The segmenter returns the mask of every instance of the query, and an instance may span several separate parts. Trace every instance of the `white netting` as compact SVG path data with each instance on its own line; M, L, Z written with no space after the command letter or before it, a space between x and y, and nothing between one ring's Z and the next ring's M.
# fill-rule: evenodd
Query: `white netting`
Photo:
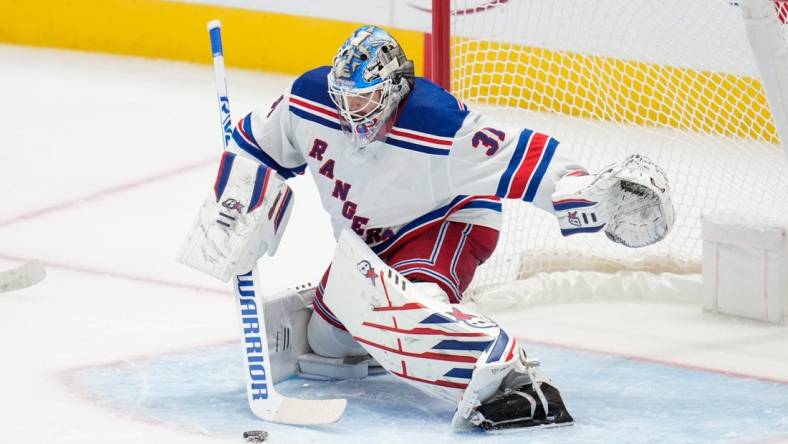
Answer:
M593 170L635 152L647 155L664 167L671 181L677 218L674 230L662 243L635 251L609 242L603 235L561 237L553 216L518 202L505 202L504 230L495 256L477 272L473 290L519 279L540 271L575 269L699 272L701 253L700 213L727 209L788 219L788 171L748 41L740 11L726 0L524 0L487 2L455 0L452 5L451 30L451 55L452 91L473 108L481 109L504 120L551 134L563 142L560 149Z

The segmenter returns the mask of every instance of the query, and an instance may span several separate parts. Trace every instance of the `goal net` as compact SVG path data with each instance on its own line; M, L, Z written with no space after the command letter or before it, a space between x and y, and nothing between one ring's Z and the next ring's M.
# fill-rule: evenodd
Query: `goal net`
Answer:
M500 120L548 133L561 141L560 150L593 171L632 153L644 153L664 168L670 180L677 217L675 227L664 241L642 249L631 249L612 243L603 234L561 237L554 216L520 202L505 201L503 232L496 253L478 272L470 292L477 292L545 272L568 270L641 270L654 272L699 273L701 269L701 215L705 212L731 210L766 219L788 220L788 171L784 153L739 6L728 0L494 0L488 1L452 0L448 13L449 46L448 65L451 91L472 108L497 116ZM775 2L775 18L788 16L788 3Z

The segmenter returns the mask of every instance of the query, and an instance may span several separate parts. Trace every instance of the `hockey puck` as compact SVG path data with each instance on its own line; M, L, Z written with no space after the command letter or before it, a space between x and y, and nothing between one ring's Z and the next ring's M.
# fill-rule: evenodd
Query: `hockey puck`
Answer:
M267 432L260 430L253 430L251 431L247 431L243 433L243 437L246 442L253 443L260 443L265 442L267 436Z

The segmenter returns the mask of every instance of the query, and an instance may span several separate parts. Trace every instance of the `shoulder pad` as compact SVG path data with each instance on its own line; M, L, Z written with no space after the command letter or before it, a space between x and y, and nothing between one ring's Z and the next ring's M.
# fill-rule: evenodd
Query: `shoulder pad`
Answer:
M295 80L290 91L291 95L299 97L334 108L334 105L328 93L327 76L331 68L327 66L323 66L308 71Z
M420 132L442 137L454 137L469 112L459 100L446 90L432 82L421 77L417 77L414 89L407 98L394 125L398 128Z

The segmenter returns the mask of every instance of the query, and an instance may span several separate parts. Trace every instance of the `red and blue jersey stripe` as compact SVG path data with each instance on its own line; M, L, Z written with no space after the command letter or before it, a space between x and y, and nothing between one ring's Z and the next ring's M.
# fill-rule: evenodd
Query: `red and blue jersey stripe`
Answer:
M448 156L450 152L453 141L453 137L443 137L430 134L402 128L395 126L389 132L385 142L396 147L427 154L443 156Z
M371 245L371 249L379 256L384 255L402 242L445 220L450 215L462 209L477 208L485 208L497 212L501 212L502 208L500 200L496 197L484 196L458 196L449 203L429 212L400 227L395 234L386 240L376 245Z
M525 129L521 132L514 152L506 169L499 182L496 195L504 198L521 199L528 202L533 201L539 185L558 146L558 141L544 134Z
M306 168L306 163L292 168L282 166L269 155L265 151L259 144L254 136L251 123L253 114L249 113L238 122L232 136L233 140L240 149L249 154L260 162L268 167L273 169L285 179L293 177L298 174L303 174Z
M313 122L334 130L341 131L340 117L335 108L320 103L307 98L291 94L288 100L290 112L299 117Z

